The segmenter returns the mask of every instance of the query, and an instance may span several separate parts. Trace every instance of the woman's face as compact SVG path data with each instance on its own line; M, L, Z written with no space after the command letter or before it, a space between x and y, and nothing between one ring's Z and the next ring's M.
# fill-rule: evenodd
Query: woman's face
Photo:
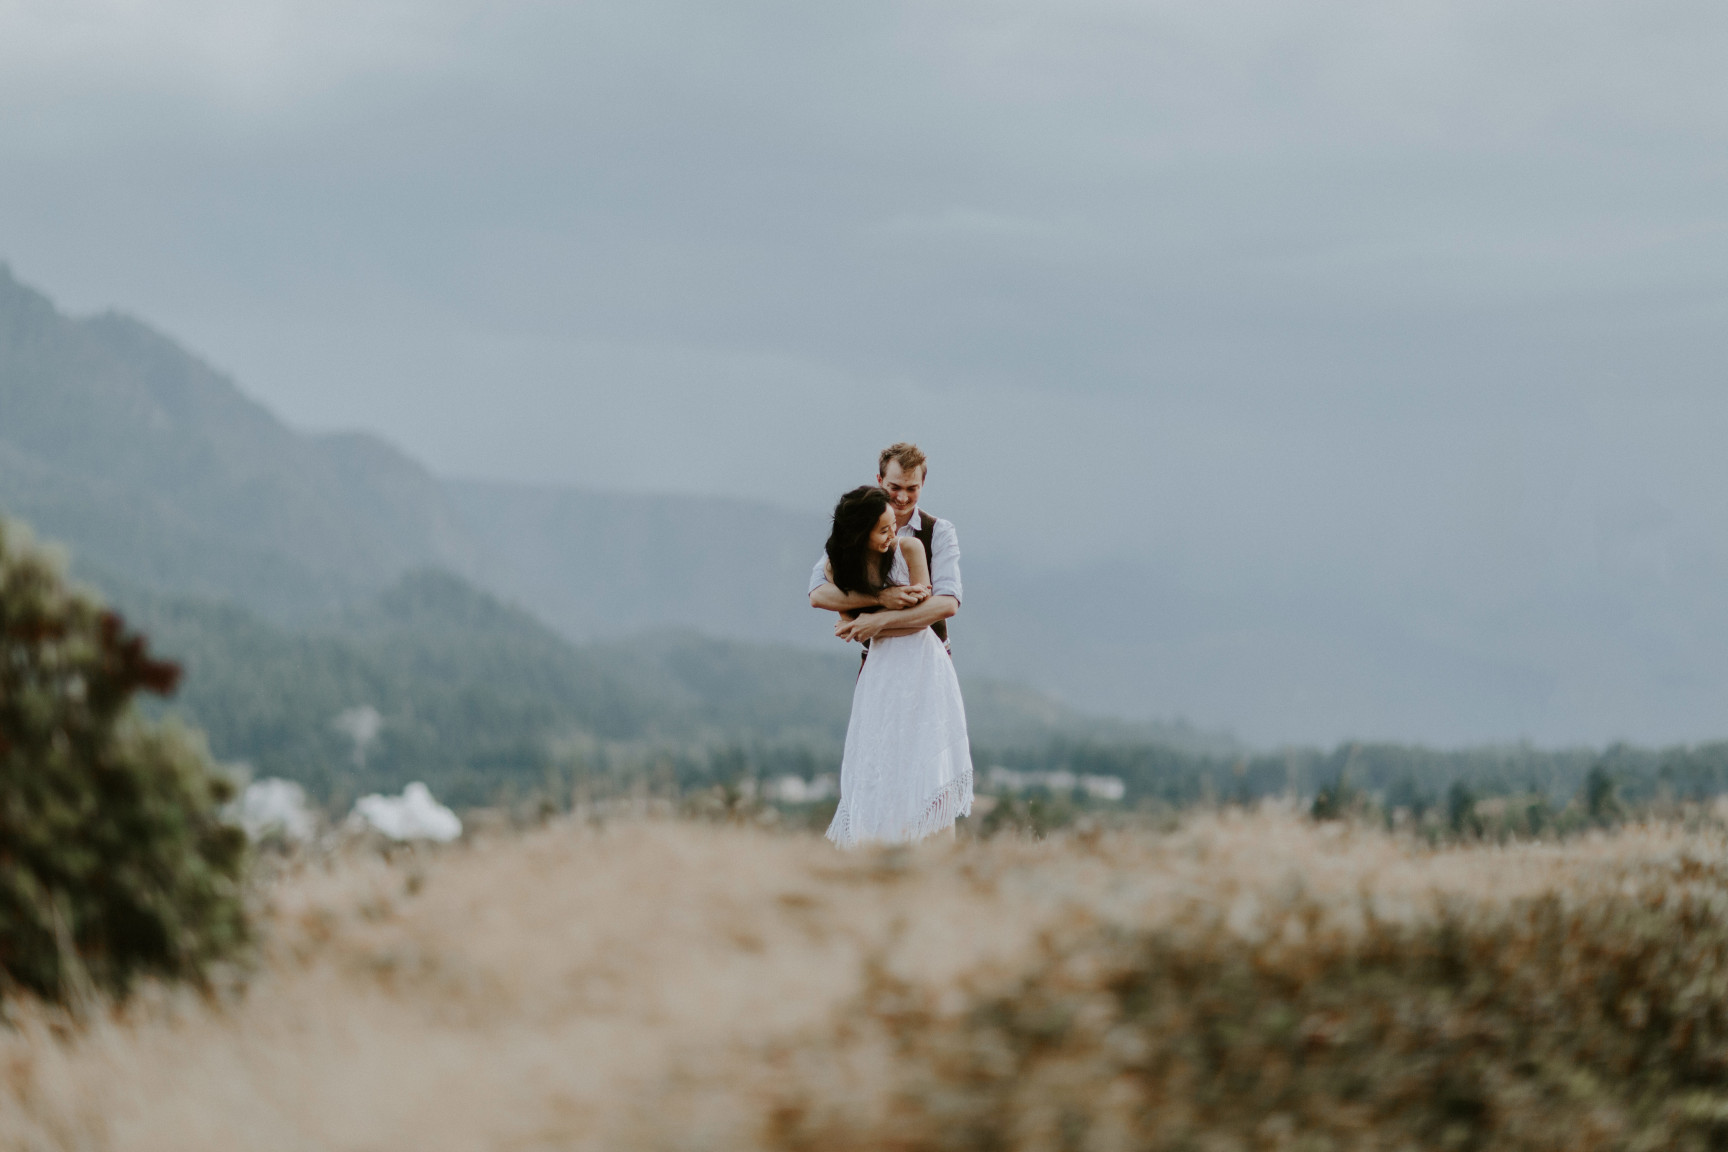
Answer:
M896 521L892 507L884 510L881 518L870 536L870 543L873 550L879 553L887 553L894 545L896 530Z

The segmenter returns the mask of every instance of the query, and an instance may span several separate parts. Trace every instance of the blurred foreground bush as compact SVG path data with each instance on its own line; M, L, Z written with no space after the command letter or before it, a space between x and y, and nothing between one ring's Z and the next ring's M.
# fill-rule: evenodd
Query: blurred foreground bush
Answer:
M200 737L176 724L146 721L133 704L138 692L169 695L179 679L179 667L151 657L144 639L87 594L69 588L53 558L32 546L21 528L0 521L0 994L15 986L64 1003L96 989L122 995L140 974L201 981L211 962L234 950L246 937L239 882L245 855L244 833L220 820L217 807L230 797L230 785L215 774Z
M967 1009L943 1008L940 995L878 967L852 1017L881 1038L894 1067L894 1101L870 1121L789 1099L777 1114L773 1143L782 1149L1025 1150L1203 1149L1717 1149L1728 1147L1728 868L1717 841L1709 851L1610 866L1584 891L1543 893L1500 904L1453 896L1430 913L1363 899L1343 916L1295 884L1269 905L1270 891L1192 910L1185 919L1147 929L1100 925L1087 916L1046 937L1026 969L974 991Z

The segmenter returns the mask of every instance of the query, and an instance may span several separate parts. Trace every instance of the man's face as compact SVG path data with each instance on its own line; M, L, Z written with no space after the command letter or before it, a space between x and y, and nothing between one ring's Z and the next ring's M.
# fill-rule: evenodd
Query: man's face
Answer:
M906 471L897 460L890 460L886 472L878 477L878 484L888 492L898 526L904 526L909 520L912 512L917 506L924 479L925 467L920 465L916 471Z

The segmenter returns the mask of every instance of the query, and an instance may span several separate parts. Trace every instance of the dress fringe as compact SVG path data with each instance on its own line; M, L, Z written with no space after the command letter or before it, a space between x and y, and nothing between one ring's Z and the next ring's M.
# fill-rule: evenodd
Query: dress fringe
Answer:
M971 814L973 794L973 774L968 770L945 785L925 804L922 814L907 830L882 842L899 843L920 841L950 826L960 817ZM841 848L857 847L863 842L853 837L849 808L843 803L838 808L825 837Z
M924 813L908 837L914 841L923 839L952 825L959 817L970 814L972 803L972 775L969 771L944 786L926 805Z

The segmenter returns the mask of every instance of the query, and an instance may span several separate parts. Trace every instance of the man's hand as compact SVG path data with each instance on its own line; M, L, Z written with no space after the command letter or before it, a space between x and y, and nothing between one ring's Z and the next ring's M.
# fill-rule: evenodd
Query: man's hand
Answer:
M879 594L879 599L883 608L891 611L913 607L921 603L931 595L930 585L918 584L919 585L890 586L883 589Z
M873 640L879 637L914 634L935 623L956 615L960 604L954 597L945 595L926 595L912 608L858 614L854 619L843 612L834 634L843 640Z

